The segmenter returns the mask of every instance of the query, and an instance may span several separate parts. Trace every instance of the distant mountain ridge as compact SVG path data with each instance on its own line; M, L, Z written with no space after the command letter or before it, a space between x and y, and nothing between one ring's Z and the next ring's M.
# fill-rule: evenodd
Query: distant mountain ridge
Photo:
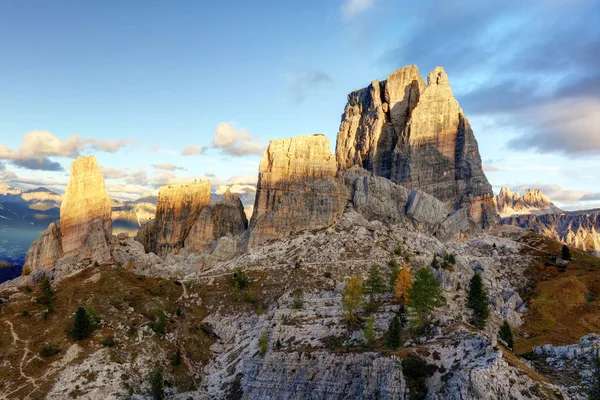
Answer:
M519 191L513 193L510 189L503 187L498 195L495 197L494 202L498 214L502 217L507 217L513 215L530 214L534 214L538 215L550 213L561 213L564 211L552 204L551 200L538 189L526 189L522 197Z

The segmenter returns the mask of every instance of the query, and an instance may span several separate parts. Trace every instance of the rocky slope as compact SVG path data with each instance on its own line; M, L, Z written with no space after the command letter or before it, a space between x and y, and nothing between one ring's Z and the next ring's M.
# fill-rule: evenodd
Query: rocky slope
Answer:
M474 223L481 227L490 227L495 219L495 212L492 207L493 197L492 189L483 172L476 139L466 117L452 93L447 75L442 67L436 67L428 76L426 86L420 77L416 66L407 66L393 73L383 82L373 81L369 87L352 92L349 96L337 137L336 158L341 170L357 165L400 184L409 189L420 189L442 201L452 210L464 208Z

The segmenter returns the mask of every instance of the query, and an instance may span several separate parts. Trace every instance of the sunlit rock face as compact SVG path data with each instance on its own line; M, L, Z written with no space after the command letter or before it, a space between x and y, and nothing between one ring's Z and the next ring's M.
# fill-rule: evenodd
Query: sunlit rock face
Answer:
M513 215L526 214L534 214L538 215L550 213L562 213L563 211L554 205L546 195L539 189L526 189L522 197L518 191L514 193L507 188L503 187L495 198L495 203L496 209L501 217L505 217Z
M344 210L346 199L344 184L341 177L336 177L337 169L335 158L330 149L329 139L322 135L313 135L279 140L271 140L264 154L259 167L259 176L255 204L250 224L250 246L307 229L317 229L329 226Z
M401 69L388 76L386 82L373 81L369 87L355 91L348 96L348 101L337 138L336 155L337 162L341 170L357 165L400 184L409 189L420 189L443 202L452 210L466 208L471 221L481 227L490 226L496 219L493 203L492 189L483 172L477 143L469 123L453 94L446 74L442 67L437 67L429 74L426 86L419 76L417 67L413 65Z
M62 251L61 236L59 227L53 222L48 227L39 238L35 240L27 252L25 260L25 266L32 270L43 269L49 269L53 268L56 261L57 260L62 257Z
M186 184L162 186L159 190L155 220L152 222L154 233L146 233L155 238L146 243L142 241L147 251L151 251L160 256L175 252L184 247L185 241L190 231L197 220L202 210L210 201L210 181L205 180Z
M194 253L206 251L213 244L216 239L229 235L237 235L242 233L248 228L248 223L243 205L238 194L231 193L228 188L222 199L203 208L198 218L192 227L185 241L184 247Z
M102 239L99 237L90 237L89 233L92 222L97 221L94 225L94 233L90 236L97 236L98 233L102 233L107 243L112 235L111 200L105 186L103 175L94 156L79 157L71 164L71 176L61 203L60 216L60 226L63 255L67 256L79 253L85 243L96 243ZM100 232L97 225L101 225Z

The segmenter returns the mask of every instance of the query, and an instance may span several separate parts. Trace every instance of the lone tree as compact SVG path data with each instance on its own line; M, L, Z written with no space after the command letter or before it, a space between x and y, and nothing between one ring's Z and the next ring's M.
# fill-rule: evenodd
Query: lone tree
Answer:
M38 296L36 300L39 304L48 305L51 303L53 295L53 290L52 290L50 282L47 276L45 276L40 284L40 289L41 293L40 296Z
M429 320L430 315L437 307L441 306L444 302L440 285L436 280L431 272L428 268L421 268L415 275L415 279L411 287L408 291L410 301L410 305L414 308L417 313L421 328L425 327Z
M344 317L348 324L349 324L353 327L359 327L360 322L357 316L357 313L362 304L362 284L360 278L353 276L349 280L344 289L343 302Z
M77 341L85 339L90 336L92 330L92 323L86 311L83 307L79 307L76 312L73 321L73 325L70 331L71 336Z
M389 283L389 291L393 293L394 293L396 285L396 281L400 272L400 265L395 261L397 260L390 260L388 263L391 269L391 271Z
M512 349L514 345L513 336L512 330L509 324L505 319L499 331L499 338L505 342L506 342L507 346Z
M370 268L368 277L364 284L364 292L369 295L369 301L366 308L369 311L375 311L377 308L374 298L374 294L383 293L385 290L385 285L383 280L379 273L378 267L375 263Z
M394 298L395 301L401 304L408 304L410 300L409 291L412 286L411 274L410 269L405 265L400 272L397 279L395 283Z
M472 311L472 319L471 321L474 326L479 329L484 329L486 325L489 314L489 302L487 294L483 286L482 279L480 275L476 273L471 279L468 294L468 300L467 305Z
M302 309L304 306L304 296L303 289L301 288L296 288L292 293L293 298L292 303L292 308L295 309Z
M364 334L367 341L367 346L372 347L375 343L376 339L374 330L375 318L374 314L371 314L365 326L364 330Z
M392 349L395 349L399 347L401 343L402 325L400 319L398 315L394 315L390 322L386 339L386 346Z
M153 399L160 400L164 399L164 386L163 369L158 365L156 365L151 372L149 377L150 385L150 393Z
M566 244L562 246L561 257L563 260L567 260L567 261L572 259L572 255L569 247Z

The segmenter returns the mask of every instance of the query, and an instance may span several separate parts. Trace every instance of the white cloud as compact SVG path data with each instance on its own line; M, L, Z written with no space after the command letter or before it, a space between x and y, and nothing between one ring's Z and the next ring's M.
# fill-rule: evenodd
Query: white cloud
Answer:
M186 171L187 169L188 168L180 167L176 166L172 164L152 164L152 167L155 169L170 171L179 170Z
M234 122L221 122L216 126L213 142L213 148L221 149L224 154L235 156L260 155L263 151L265 146L259 143L255 137L249 132L243 129L237 129Z
M206 150L202 147L197 145L189 145L184 148L181 153L182 156L193 156L200 155Z
M371 9L374 5L375 0L346 0L342 5L342 13L345 18L350 19L354 17Z

